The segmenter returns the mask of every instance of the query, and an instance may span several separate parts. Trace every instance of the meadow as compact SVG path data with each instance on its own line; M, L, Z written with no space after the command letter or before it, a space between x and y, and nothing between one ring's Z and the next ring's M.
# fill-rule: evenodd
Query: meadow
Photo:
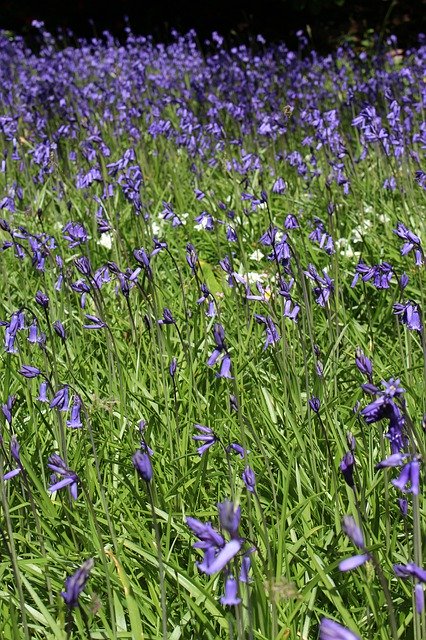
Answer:
M250 45L227 45L217 33L201 47L193 32L162 45L128 31L124 44L107 33L90 41L56 39L37 22L40 46L30 51L21 38L0 32L0 391L0 639L288 640L425 639L425 511L423 463L426 453L426 343L422 315L424 309L426 200L426 37L420 34L417 48L402 51L393 37L361 49L345 44L326 56L313 51L301 32L297 52L255 36Z

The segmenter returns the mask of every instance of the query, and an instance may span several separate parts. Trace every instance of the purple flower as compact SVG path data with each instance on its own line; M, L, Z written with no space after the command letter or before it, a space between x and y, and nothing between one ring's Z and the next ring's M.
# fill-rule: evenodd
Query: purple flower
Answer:
M217 437L214 433L209 427L199 424L194 424L195 427L200 433L191 437L193 440L205 443L197 449L198 454L201 456L214 444L218 441Z
M56 333L61 339L63 341L67 340L66 339L66 334L65 329L62 323L58 320L53 323L53 327Z
M138 263L142 265L149 279L151 280L153 275L152 270L150 264L150 255L149 257L144 248L139 249L135 249L133 253L135 258Z
M316 413L319 413L320 405L320 399L314 396L312 396L309 400L309 405L312 411Z
M91 264L89 258L85 256L81 256L81 257L74 259L74 263L77 269L81 274L85 276L89 276L90 275L92 271Z
M286 184L284 180L280 177L274 182L272 189L272 192L276 194L282 194L285 192L286 188Z
M79 479L76 473L70 469L59 455L54 454L49 457L48 466L55 474L61 478L61 479L54 478L52 484L48 487L48 491L52 493L57 491L69 485L71 495L74 500L76 500L78 496L78 486L77 484Z
M238 583L233 576L228 576L225 583L225 594L221 597L220 601L222 605L233 606L240 604L242 600L238 596Z
M36 294L35 298L35 302L41 306L42 308L47 309L49 305L49 299L47 295L40 291L39 290Z
M79 223L69 222L63 227L63 237L68 243L69 248L72 249L87 241L88 237L87 233L83 225Z
M326 618L322 618L319 631L319 640L360 640L359 636L349 630L338 623L330 619Z
M191 243L188 243L186 249L186 260L189 266L194 273L195 273L196 266L198 261L198 257L196 251L194 247Z
M223 546L223 547L215 557L208 559L210 560L207 566L203 566L203 571L208 575L212 575L222 570L235 556L240 550L243 542L239 539L232 539ZM198 565L200 570L202 565Z
M395 574L399 577L403 579L407 578L412 577L418 580L423 583L426 583L426 570L420 567L413 563L409 563L405 565L399 564L395 564L393 567Z
M41 402L49 402L47 395L48 382L47 381L43 381L40 385L39 390L39 394L37 399Z
M83 328L91 330L94 329L101 329L107 326L105 322L99 318L95 316L87 314L85 314L86 319L92 323L90 324L85 324L84 323Z
M366 563L370 558L370 554L360 554L351 557L344 560L339 563L339 570L342 572L350 571Z
M222 503L218 503L217 507L219 512L219 518L221 526L224 529L230 534L232 538L236 538L238 534L238 529L240 521L241 511L239 506L236 510L234 507L234 502L226 500Z
M358 347L356 351L355 359L355 363L360 372L367 376L370 381L372 377L372 364L370 359L364 354L362 350Z
M410 330L422 331L422 325L419 311L417 305L410 302L404 303L406 304L397 303L393 305L393 310L395 314L400 316L401 323L406 325Z
M244 459L244 457L246 453L245 449L239 444L237 443L230 443L226 448L226 450L229 454L229 452L234 451L239 455L241 459Z
M61 592L61 595L67 605L70 609L78 607L78 599L80 594L84 589L88 580L91 571L94 565L94 560L90 558L84 562L82 566L71 576L67 577L65 583L65 591Z
M151 481L153 473L150 457L148 453L144 453L140 450L135 452L132 458L133 464L138 473L147 483Z
M41 375L41 371L36 367L34 367L30 365L22 365L21 370L20 368L19 373L23 376L27 378L33 378L37 377Z
M257 323L265 325L265 332L266 338L263 350L266 350L267 347L276 343L280 340L280 336L277 330L274 322L270 316L262 316L258 314L255 314L254 317Z
M292 214L288 214L285 219L284 223L284 227L287 229L294 229L299 228L299 224L297 218Z
M356 523L352 516L344 516L342 523L342 529L344 532L357 547L361 549L365 549L365 544L362 532Z
M329 277L325 269L323 269L323 277L319 276L314 266L310 264L307 271L304 272L306 276L314 282L313 292L315 297L316 303L323 307L325 307L330 297L334 290L334 280Z
M177 368L177 359L174 357L173 357L170 364L169 368L169 372L171 377L174 378Z
M13 435L11 439L10 448L11 456L16 463L17 463L17 467L13 469L7 473L3 476L3 480L7 481L22 472L22 465L19 452L20 448L16 435Z
M64 412L68 411L69 405L69 393L68 386L66 385L59 389L55 394L50 404L50 408L56 408L61 411Z
M419 489L420 465L419 460L413 460L407 464L403 467L400 474L398 478L391 481L393 485L399 489L404 493L411 493L414 495L419 495Z
M158 324L161 325L176 324L176 322L173 317L171 310L167 308L164 308L163 313L163 318L159 320L158 319Z
M416 266L421 266L423 263L423 251L421 246L421 242L419 237L408 229L403 223L399 222L397 224L397 228L392 231L405 241L405 242L401 249L401 255L403 256L407 254L414 249L415 260Z
M355 486L353 475L355 460L352 452L348 451L344 456L340 463L340 469L342 473L347 484L354 490Z
M6 403L1 406L2 412L8 424L11 425L12 423L12 409L16 399L17 398L13 395L9 395L7 399Z
M255 491L256 483L256 479L255 474L253 470L250 466L246 466L242 474L242 478L248 491L252 493L256 492Z
M71 409L71 414L70 418L66 423L68 427L73 428L80 428L83 426L81 420L81 405L82 405L80 396L76 395L74 396L73 403Z

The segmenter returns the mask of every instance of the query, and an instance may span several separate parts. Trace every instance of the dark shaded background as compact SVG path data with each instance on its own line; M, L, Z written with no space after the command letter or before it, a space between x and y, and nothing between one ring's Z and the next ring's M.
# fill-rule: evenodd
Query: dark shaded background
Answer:
M295 31L309 27L314 47L320 50L330 49L349 36L361 46L363 38L372 36L373 32L382 37L393 33L398 36L399 46L404 47L414 44L418 32L426 32L426 0L227 0L199 0L198 4L188 0L117 0L114 4L99 0L41 0L37 2L29 0L0 0L0 27L25 35L30 43L36 32L31 26L32 19L43 20L50 31L54 33L59 29L70 29L78 36L100 35L105 28L119 38L124 38L125 16L128 16L131 29L138 34L152 34L156 40L168 41L172 27L183 33L192 28L196 29L201 41L208 37L216 29L230 41L247 41L251 36L261 33L268 41L284 40L293 47L296 41Z

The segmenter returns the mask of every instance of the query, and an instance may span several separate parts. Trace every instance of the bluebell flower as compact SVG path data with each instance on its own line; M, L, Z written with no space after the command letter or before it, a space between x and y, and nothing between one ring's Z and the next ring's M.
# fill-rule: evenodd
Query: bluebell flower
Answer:
M23 376L27 378L33 378L37 377L41 375L41 370L36 367L34 367L30 365L22 365L21 370L20 368L19 373Z
M254 314L254 317L257 323L264 325L266 338L263 350L266 350L267 347L276 343L280 340L280 336L277 330L274 322L270 316L262 316L258 314Z
M94 559L88 559L83 564L72 576L67 577L65 584L65 590L61 594L66 604L70 609L78 607L78 599L81 593L84 589L88 580L91 571L94 565Z
M150 455L139 450L133 455L132 460L133 464L138 473L146 482L150 482L152 478L153 472Z
M255 491L256 483L256 479L255 474L253 470L250 466L246 466L242 474L242 478L247 489L250 493L254 493Z
M74 397L71 409L71 415L69 420L67 420L67 426L71 428L80 428L83 426L81 420L81 407L82 405L80 396L76 394Z
M209 427L199 424L194 424L195 428L199 431L199 434L192 436L192 439L203 443L202 446L198 447L197 452L201 456L213 445L218 441L218 437L214 433Z
M102 329L103 328L107 326L105 322L101 319L93 315L87 314L85 314L86 319L91 323L89 324L83 324L83 328L90 330Z
M358 636L347 628L332 620L327 618L322 618L319 631L319 640L360 640L359 636Z
M400 317L401 323L406 325L410 330L416 330L420 332L423 326L421 321L419 309L415 304L411 302L404 303L406 304L396 303L393 305L393 309L394 313Z
M54 478L51 485L48 487L48 491L52 493L58 491L63 488L68 486L73 499L76 500L78 496L78 484L79 479L77 474L68 467L63 459L58 454L53 454L49 457L48 466L59 478Z
M401 249L401 255L403 256L414 250L415 258L415 262L417 266L422 266L424 258L420 238L406 227L403 223L399 222L397 224L397 228L392 231L405 241Z
M228 576L225 582L225 594L221 597L220 601L222 605L230 606L234 606L240 604L242 600L238 596L238 583L233 576Z
M5 474L4 473L3 480L6 481L12 478L21 473L22 469L23 469L20 457L20 446L17 439L16 435L13 435L11 439L10 448L11 455L12 459L16 462L17 466L13 469Z

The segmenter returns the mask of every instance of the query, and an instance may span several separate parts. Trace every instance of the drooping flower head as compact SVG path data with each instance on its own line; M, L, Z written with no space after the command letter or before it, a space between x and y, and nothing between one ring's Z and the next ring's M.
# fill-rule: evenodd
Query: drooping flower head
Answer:
M84 562L82 566L71 576L67 577L65 583L65 590L61 594L65 602L70 609L78 607L78 599L81 593L84 589L88 580L91 571L94 565L94 560L91 558Z

